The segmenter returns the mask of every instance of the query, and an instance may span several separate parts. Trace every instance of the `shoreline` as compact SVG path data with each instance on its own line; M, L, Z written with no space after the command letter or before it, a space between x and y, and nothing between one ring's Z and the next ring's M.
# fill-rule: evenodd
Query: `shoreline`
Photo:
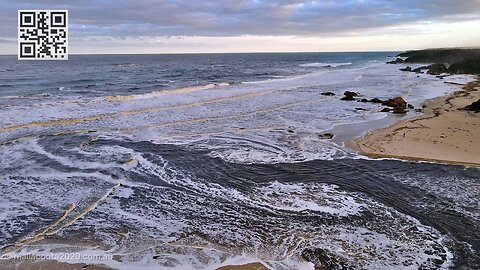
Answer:
M478 75L475 80L464 85L461 89L447 95L427 100L423 104L422 115L402 120L387 127L371 131L344 144L348 147L368 157L375 158L394 158L404 160L421 161L459 165L480 168L480 124L480 114L459 109L469 105L480 98L480 79Z

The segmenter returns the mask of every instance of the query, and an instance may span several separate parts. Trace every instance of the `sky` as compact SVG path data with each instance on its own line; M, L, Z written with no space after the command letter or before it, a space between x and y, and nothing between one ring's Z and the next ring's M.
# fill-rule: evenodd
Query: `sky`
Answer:
M449 47L480 47L480 0L399 0L395 1L379 0L319 0L315 1L289 0L268 1L256 0L191 1L183 0L83 0L66 1L54 0L38 1L16 0L0 0L0 54L17 54L17 10L22 9L69 9L69 49L71 54L117 53L194 53L249 52L344 51L400 51L414 49Z

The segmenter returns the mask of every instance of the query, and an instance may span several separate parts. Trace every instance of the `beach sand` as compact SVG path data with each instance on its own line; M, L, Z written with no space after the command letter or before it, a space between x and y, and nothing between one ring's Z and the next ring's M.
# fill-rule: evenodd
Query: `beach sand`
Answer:
M469 105L480 98L480 81L477 77L477 81L466 84L463 89L446 96L433 99L424 103L423 115L396 123L386 128L373 131L347 144L367 156L377 158L395 158L411 160L421 160L480 167L480 113L476 113L459 109Z
M50 260L23 260L25 261L19 260L9 259L7 260L0 260L0 269L5 269L28 270L48 270L52 269L59 270L111 270L113 269L106 266L100 265L92 265L80 263L71 264Z
M215 269L218 270L268 270L269 268L260 263L247 263L249 264L239 265L233 265L225 266Z
M10 259L7 260L0 260L0 269L7 269L30 270L55 269L60 270L110 270L114 268L112 268L98 264L91 264L75 263L71 264L49 260L39 260L31 261L25 260L25 261ZM217 270L268 270L269 268L260 263L250 263L242 265L233 265L223 266L216 269Z

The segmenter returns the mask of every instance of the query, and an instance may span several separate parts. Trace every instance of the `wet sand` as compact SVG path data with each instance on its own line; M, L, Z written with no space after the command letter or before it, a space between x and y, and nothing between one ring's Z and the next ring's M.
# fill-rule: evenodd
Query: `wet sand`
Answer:
M377 158L395 158L411 160L419 160L458 164L480 167L480 113L475 113L471 111L459 110L480 98L480 81L477 77L477 81L466 84L463 88L449 95L433 99L424 103L423 115L402 121L386 128L373 131L347 144L367 156Z
M269 268L260 263L247 263L249 264L239 265L230 265L217 268L216 270L268 270Z
M113 270L113 269L103 265L85 264L79 263L71 264L49 260L41 261L24 261L6 260L2 260L0 263L0 269L33 270L50 269L65 270ZM223 266L216 269L217 270L268 270L269 268L260 263L250 263L242 265L233 265Z
M92 265L80 263L70 264L62 262L51 260L23 260L25 261L19 260L10 259L6 260L0 260L0 269L6 269L29 270L45 270L49 269L62 270L111 270L113 269L106 266L100 265Z

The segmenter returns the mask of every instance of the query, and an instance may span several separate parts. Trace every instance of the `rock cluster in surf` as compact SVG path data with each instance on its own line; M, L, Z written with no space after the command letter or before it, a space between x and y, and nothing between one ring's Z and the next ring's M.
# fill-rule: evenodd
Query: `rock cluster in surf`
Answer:
M382 100L378 98L374 98L370 99L364 98L358 100L354 98L360 95L358 93L349 91L345 91L344 96L339 100L348 101L356 101L364 103L368 102L375 103L381 103L382 105L387 107L382 109L380 112L392 112L396 114L403 114L407 113L407 109L414 109L413 105L409 104L401 97L396 97L386 100ZM362 108L354 108L358 111L365 111L368 109Z

